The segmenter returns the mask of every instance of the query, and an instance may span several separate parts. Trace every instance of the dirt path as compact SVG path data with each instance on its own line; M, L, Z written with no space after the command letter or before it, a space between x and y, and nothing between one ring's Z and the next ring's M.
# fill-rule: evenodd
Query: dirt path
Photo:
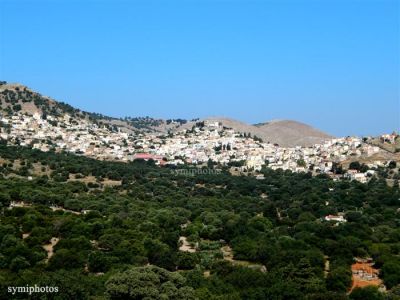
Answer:
M31 203L27 203L23 201L11 201L11 202L8 208L11 209L17 207L32 207L32 205ZM69 212L77 215L81 215L81 212L71 210L63 208L63 207L53 205L48 207L53 211L60 211Z
M64 207L54 206L50 206L51 210L54 211L60 211L69 212L74 214L79 215L82 213L80 212L79 212L63 208Z
M52 239L51 237L50 243L43 246L43 250L44 248L47 252L47 256L46 261L46 264L54 254L54 253L53 249L55 245L59 242L59 238L53 237Z
M235 265L246 267L256 270L258 270L264 273L267 272L266 266L248 261L240 260L235 260L234 257L232 248L228 245L226 245L220 248L223 255L224 260L228 261Z
M277 207L276 209L276 213L279 221L280 220L281 222L282 218L281 213Z
M11 209L15 207L30 207L31 205L30 203L26 203L23 201L11 201L9 207L9 209Z
M192 253L196 252L196 249L192 246L190 244L187 240L187 237L182 236L180 237L179 238L179 242L180 244L179 251L188 252Z
M223 257L225 260L233 262L234 261L233 256L233 252L232 248L228 245L221 247L221 250L223 254Z
M324 275L325 279L327 277L330 270L330 263L329 258L328 256L324 256L325 260L324 269Z

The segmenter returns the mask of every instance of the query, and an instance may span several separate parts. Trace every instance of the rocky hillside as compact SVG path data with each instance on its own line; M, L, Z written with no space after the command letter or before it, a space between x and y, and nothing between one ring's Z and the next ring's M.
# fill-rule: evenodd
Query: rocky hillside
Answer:
M320 143L334 137L314 128L306 124L300 122L289 120L280 120L278 121L273 121L262 124L255 125L262 133L259 137L269 140L282 146L293 146L297 145L304 146L308 146Z
M38 113L43 116L49 115L56 116L61 116L67 113L75 118L88 120L99 125L103 125L116 128L124 132L133 133L145 133L143 134L158 133L163 134L192 128L199 119L189 121L182 119L172 119L166 120L147 117L135 117L115 118L96 113L91 113L79 110L66 103L56 101L50 98L33 91L25 86L18 84L9 84L3 81L0 84L0 106L3 111L10 115L16 112L31 114ZM236 120L223 117L211 117L202 120L218 122L227 128L231 128L238 132L262 139L264 142L268 142L285 147L302 146L309 146L319 143L333 137L307 125L299 122L286 120L282 121L273 121L254 125L250 125Z
M38 113L42 115L46 115L50 114L56 116L68 113L75 117L82 118L86 117L87 113L78 110L69 105L62 102L58 102L50 98L33 91L25 86L18 84L8 84L4 81L0 83L0 105L1 109L10 115L17 112L31 114Z
M148 117L144 118L138 118L122 119L110 117L101 114L82 111L73 107L70 105L63 102L60 102L36 92L27 87L20 84L11 84L1 81L0 84L0 107L2 111L8 115L12 115L18 113L32 115L36 113L44 117L49 115L57 117L68 114L75 119L84 119L90 122L112 128L118 127L121 131L132 133L135 132L152 132L154 131L152 127L159 124L163 120L156 120Z

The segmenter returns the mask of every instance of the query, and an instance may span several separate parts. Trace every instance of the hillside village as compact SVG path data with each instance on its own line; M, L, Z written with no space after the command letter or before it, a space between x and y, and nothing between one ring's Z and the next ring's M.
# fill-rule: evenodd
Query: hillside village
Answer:
M375 145L371 145L358 137L335 138L327 141L322 144L316 144L311 147L281 147L276 144L266 143L256 137L236 132L232 129L224 127L219 121L208 121L198 122L190 129L185 129L177 132L165 134L154 133L150 134L132 133L123 132L118 126L111 127L94 123L85 118L76 118L67 113L59 116L49 115L41 115L38 111L32 114L19 112L15 112L11 114L2 113L0 118L1 124L0 138L11 144L18 144L22 146L28 146L45 151L51 150L72 152L101 160L108 160L131 161L137 159L153 159L158 164L166 164L177 165L187 163L203 166L209 162L229 166L240 172L253 171L259 171L264 166L274 169L290 170L294 172L311 171L315 174L324 173L337 178L343 176L363 182L367 182L368 178L374 175L374 169L387 166L391 162L379 159L371 160L367 165L368 169L363 172L349 169L342 174L334 174L331 169L339 163L363 157L372 158L384 150ZM395 141L395 136L385 135L386 140L391 139Z
M187 163L199 166L216 165L230 167L232 172L238 174L248 173L261 177L257 172L264 167L302 172L310 171L315 175L323 173L335 178L345 177L363 182L374 176L377 168L396 167L396 161L400 161L399 136L395 133L374 137L361 138L357 137L333 138L304 124L287 121L292 127L287 133L293 140L293 126L297 125L308 132L309 136L303 134L302 139L310 138L320 142L304 146L283 146L273 142L263 140L254 134L263 131L242 132L246 130L259 129L259 125L251 126L228 119L207 119L202 121L198 119L187 122L181 119L164 121L167 126L161 129L163 121L149 118L129 118L124 120L107 117L99 114L83 112L68 105L43 96L19 84L8 84L2 80L0 84L0 138L8 143L27 146L44 151L65 151L102 160L132 161L136 159L153 160L158 164L180 165ZM363 167L354 168L351 162L363 161ZM277 123L272 122L273 130L279 130ZM281 136L286 133L283 129Z

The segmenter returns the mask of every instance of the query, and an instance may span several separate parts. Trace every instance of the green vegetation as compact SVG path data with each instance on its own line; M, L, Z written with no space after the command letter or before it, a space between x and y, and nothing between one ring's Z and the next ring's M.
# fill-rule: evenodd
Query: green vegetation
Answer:
M135 118L130 117L126 117L124 120L133 127L139 129L151 129L151 127L155 127L160 126L163 122L163 121L159 119L155 119L147 116L145 117L133 117Z
M138 161L127 163L99 161L66 153L43 152L26 148L0 144L1 165L0 170L0 299L26 299L28 295L21 293L14 296L7 292L7 286L41 285L58 286L60 291L57 295L40 295L41 299L112 299L396 299L400 289L400 192L398 187L389 187L384 180L372 179L368 184L346 181L333 181L324 176L313 177L309 174L267 169L261 170L266 179L260 180L244 176L232 176L225 170L220 174L185 176L169 169L156 167L153 162ZM356 289L348 296L351 280L351 266L354 257L372 257L389 292L384 294L373 288ZM324 215L343 213L348 222L337 225L324 221ZM196 249L195 253L179 251L179 239L183 235ZM234 257L228 257L221 248L232 247ZM9 207L13 201L24 201L25 207ZM120 181L117 186L105 186L107 180ZM331 268L324 273L327 257ZM53 241L53 256L47 251ZM88 178L95 178L95 183L87 181Z

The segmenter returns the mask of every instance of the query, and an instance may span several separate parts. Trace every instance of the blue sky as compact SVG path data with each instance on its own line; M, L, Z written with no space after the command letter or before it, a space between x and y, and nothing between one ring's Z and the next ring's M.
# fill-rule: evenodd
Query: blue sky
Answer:
M226 115L252 124L273 119L292 119L305 122L334 135L372 135L399 130L400 114L399 94L400 76L400 62L399 1L328 1L248 1L167 0L125 1L28 1L0 0L0 79L10 82L20 82L42 93L87 111L92 111L114 116L150 116L164 118L188 118Z

